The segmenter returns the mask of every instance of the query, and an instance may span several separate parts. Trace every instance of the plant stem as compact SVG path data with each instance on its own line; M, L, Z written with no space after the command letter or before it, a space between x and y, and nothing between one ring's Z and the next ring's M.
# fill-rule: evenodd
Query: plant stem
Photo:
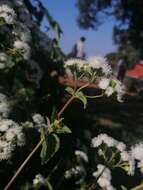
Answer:
M68 106L73 100L73 99L76 97L72 96L71 97L62 108L59 112L58 114L58 118L60 118L60 117L65 110Z
M99 95L91 96L86 95L86 98L93 99L103 97L103 94Z
M18 169L14 175L8 183L4 189L4 190L8 190L14 182L17 177L28 162L34 154L42 144L42 143L44 139L40 139L40 140L33 150L32 151L21 165Z
M78 89L77 88L77 92L78 92L83 89L90 85L90 83L86 83L86 84L82 86Z

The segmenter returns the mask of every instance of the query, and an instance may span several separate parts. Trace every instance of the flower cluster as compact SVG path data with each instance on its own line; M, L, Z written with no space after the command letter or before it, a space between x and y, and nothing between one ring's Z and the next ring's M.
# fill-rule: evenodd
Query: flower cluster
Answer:
M38 185L42 186L40 185L45 186L46 184L46 180L41 174L37 174L33 180L33 186L36 187Z
M86 171L83 165L78 165L70 169L65 172L65 178L67 178L67 179L72 177L76 177L81 176L79 177L84 178L86 175Z
M5 119L1 119L0 122L0 160L3 160L11 158L13 152L16 146L23 146L25 143L25 137L22 130L22 126L21 128L18 124L11 120Z
M78 150L76 150L75 153L75 155L81 159L86 162L88 162L88 157L86 153L82 151Z
M131 148L131 154L134 159L138 162L138 169L139 167L141 171L143 174L143 143L138 143L140 144L137 144Z
M135 169L135 163L133 158L130 152L126 150L127 148L125 144L119 141L118 141L111 137L106 134L101 134L96 137L93 138L91 142L91 146L94 148L97 148L103 146L101 145L106 145L111 152L114 152L113 154L114 156L111 161L109 157L109 162L117 159L116 158L118 155L120 158L121 159L116 162L115 160L115 165L118 167L120 167L126 171L128 175L134 175ZM103 150L101 149L100 148L99 155L103 155L103 153L106 158L106 150L104 154L104 147ZM115 154L114 154L115 152L117 153ZM111 150L114 149L113 151ZM114 163L113 166L114 168ZM108 161L108 158L107 159Z
M93 57L89 57L88 59L89 65L93 68L97 70L100 69L105 76L110 76L112 74L112 70L111 67L107 62L105 58L99 56L95 56Z
M11 24L9 25L14 24L16 16L15 12L12 8L5 4L1 4L3 5L0 5L0 22L2 20L3 21L7 24L9 24L7 25Z
M101 188L108 190L115 190L115 188L113 187L111 182L112 178L110 169L103 165L99 164L98 166L97 164L97 171L93 173L93 176L97 178L97 182Z
M70 59L65 62L65 68L66 74L70 77L74 77L75 73L77 79L87 80L91 83L95 83L97 86L99 88L103 90L105 95L108 97L115 93L116 95L117 93L117 100L121 102L125 91L124 87L121 83L121 82L114 78L113 78L112 74L112 70L110 66L104 58L100 57L92 57L87 60L74 59Z
M48 126L47 122L46 124L45 121L45 120L43 116L37 113L35 114L34 114L32 118L34 123L34 128L38 130L39 132L42 127L44 128L47 128Z
M1 31L8 31L9 37L10 38L9 43L6 43L6 45L5 50L7 51L0 50L0 68L3 69L1 68L5 69L8 65L8 67L12 67L14 65L12 61L12 59L15 63L15 56L18 57L18 56L25 60L27 60L30 58L31 50L30 46L29 45L31 38L31 34L30 30L27 26L23 21L19 19L20 15L19 9L22 7L23 8L24 8L24 4L21 0L21 4L16 5L15 2L18 2L14 0L10 1L12 2L6 1L2 1L0 4L0 22L2 19L3 23L3 24L1 28ZM10 25L9 24L14 26L10 28L6 25Z

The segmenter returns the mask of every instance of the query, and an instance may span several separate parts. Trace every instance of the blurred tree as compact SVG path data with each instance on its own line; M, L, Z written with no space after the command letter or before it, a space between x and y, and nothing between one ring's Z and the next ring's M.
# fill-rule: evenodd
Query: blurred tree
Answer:
M77 0L77 6L79 10L79 14L77 19L78 23L79 26L85 29L90 29L88 28L96 29L101 23L107 19L107 16L111 16L115 18L116 22L113 31L114 42L118 45L120 54L124 53L123 52L127 54L129 60L131 60L130 56L136 58L143 58L143 26L142 22L143 18L143 1L141 0L136 1L132 0L81 0ZM133 60L131 61L135 63L138 60ZM130 54L128 54L129 49L130 50Z

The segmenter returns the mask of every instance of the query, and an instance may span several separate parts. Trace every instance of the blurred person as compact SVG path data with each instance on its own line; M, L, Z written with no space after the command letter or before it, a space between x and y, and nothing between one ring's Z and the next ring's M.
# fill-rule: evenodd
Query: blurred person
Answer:
M70 54L69 53L69 57L73 57L83 59L85 59L86 55L84 50L84 46L86 39L85 37L81 37L79 41L74 45Z

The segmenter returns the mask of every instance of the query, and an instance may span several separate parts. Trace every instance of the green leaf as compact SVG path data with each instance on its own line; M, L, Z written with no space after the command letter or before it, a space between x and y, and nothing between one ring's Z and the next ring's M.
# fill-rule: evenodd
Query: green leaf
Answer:
M84 106L84 110L87 106L87 99L83 93L84 92L79 91L81 92L76 92L75 97L82 101Z
M55 133L62 134L72 133L72 131L70 130L71 129L66 126L64 126L62 127L55 131L57 132Z
M42 148L40 156L41 157L41 161L42 165L48 162L55 154L59 149L60 147L60 142L59 138L56 134L52 133L50 134L46 137L44 137L44 141L42 145Z
M69 94L74 95L74 89L70 88L72 87L68 87L65 89Z
M125 186L121 186L121 189L124 190L128 190Z

